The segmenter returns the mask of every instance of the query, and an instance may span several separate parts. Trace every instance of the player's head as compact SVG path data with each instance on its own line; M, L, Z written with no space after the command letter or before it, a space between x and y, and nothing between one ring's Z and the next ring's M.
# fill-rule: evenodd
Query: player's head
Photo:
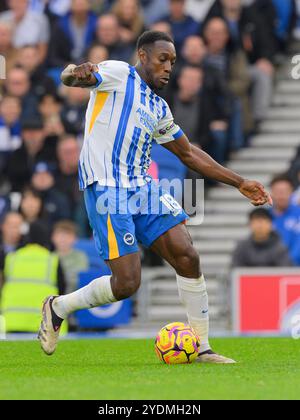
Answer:
M139 38L137 42L137 48L138 58L147 82L152 89L161 89L168 84L172 68L176 60L176 52L173 39L167 33L156 31L145 31Z

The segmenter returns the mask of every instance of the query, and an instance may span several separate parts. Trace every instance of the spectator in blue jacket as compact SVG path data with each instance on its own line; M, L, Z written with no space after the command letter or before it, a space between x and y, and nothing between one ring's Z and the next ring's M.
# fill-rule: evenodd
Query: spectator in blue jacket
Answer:
M276 13L275 34L280 49L285 50L288 41L292 30L296 22L296 5L295 0L272 0L273 5Z
M185 40L188 36L195 35L199 33L200 26L198 22L194 20L191 16L187 15L185 11L186 1L184 0L170 0L170 14L160 19L160 21L164 21L168 22L171 26L176 48L179 54Z
M72 0L72 3L70 12L59 18L52 30L50 48L50 63L52 67L63 66L66 62L71 61L77 63L84 59L86 51L93 43L95 36L97 17L91 10L91 5L89 0Z
M291 203L291 199L293 191L293 185L291 179L285 175L279 175L274 178L271 183L271 194L273 199L274 205L271 211L273 218L273 223L274 227L281 237L284 243L288 247L290 257L296 265L300 265L300 207Z

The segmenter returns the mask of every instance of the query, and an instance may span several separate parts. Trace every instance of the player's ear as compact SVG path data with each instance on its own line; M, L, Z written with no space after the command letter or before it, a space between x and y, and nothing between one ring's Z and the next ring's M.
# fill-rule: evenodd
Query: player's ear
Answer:
M146 64L145 63L147 59L147 53L145 49L144 48L140 48L138 51L138 56L139 60L142 64Z

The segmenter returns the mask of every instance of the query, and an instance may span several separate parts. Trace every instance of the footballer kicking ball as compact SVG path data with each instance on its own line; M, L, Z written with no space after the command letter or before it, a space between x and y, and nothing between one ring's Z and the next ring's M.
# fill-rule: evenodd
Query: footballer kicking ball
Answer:
M166 364L183 364L192 363L198 356L200 348L200 340L193 330L190 326L181 322L174 322L163 327L158 334L155 341L155 351L159 359Z

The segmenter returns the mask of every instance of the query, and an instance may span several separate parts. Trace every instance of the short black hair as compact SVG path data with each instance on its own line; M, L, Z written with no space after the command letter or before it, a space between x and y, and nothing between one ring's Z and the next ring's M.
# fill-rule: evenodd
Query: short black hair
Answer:
M250 221L254 219L267 219L271 221L273 220L271 213L265 208L258 208L253 210L252 210L249 215L249 221Z
M138 50L144 46L153 44L157 41L165 41L174 44L174 40L171 36L164 32L156 31L146 31L138 38L137 43L137 50Z
M292 179L291 178L288 173L283 173L285 174L280 174L275 176L271 181L270 185L271 187L275 184L279 182L285 182L290 184L292 188L294 188Z

